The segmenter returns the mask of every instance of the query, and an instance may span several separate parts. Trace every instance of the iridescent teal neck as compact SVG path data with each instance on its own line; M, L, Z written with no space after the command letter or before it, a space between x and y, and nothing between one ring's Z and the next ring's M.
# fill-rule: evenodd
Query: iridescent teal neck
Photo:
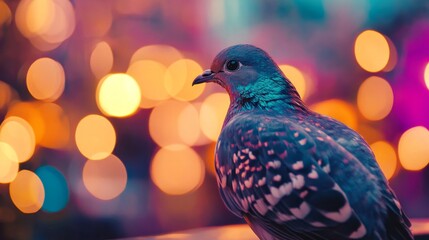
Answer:
M241 87L238 91L240 94L236 96L230 93L230 97L231 103L224 124L228 122L230 118L239 113L244 111L257 110L265 110L275 112L282 114L289 114L308 113L309 109L305 106L296 90L291 83L282 76L280 76L257 80L254 84Z

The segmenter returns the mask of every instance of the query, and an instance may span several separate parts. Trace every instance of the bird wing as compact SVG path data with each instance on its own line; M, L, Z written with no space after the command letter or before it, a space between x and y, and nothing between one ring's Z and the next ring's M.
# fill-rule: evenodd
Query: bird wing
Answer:
M333 134L340 137L334 140L354 155L356 159L363 163L368 170L372 175L377 176L376 183L379 187L381 194L380 201L377 202L382 204L382 208L387 211L385 222L379 221L372 227L382 229L389 229L385 236L381 235L382 239L401 240L408 239L413 239L410 229L411 224L408 218L403 211L399 202L393 191L388 184L386 179L380 169L370 148L360 135L344 125L344 124L333 119L316 113L310 121L313 125L323 126L324 127L323 131L329 135ZM340 182L344 182L344 179L338 176L335 180Z
M280 238L293 237L295 232L304 232L319 236L329 236L328 239L351 239L364 237L367 230L351 206L348 198L341 188L330 175L333 161L340 166L350 165L354 171L360 171L368 175L370 181L370 174L352 155L321 131L311 126L303 126L287 119L252 113L253 114L240 114L234 117L223 129L216 148L216 157L215 162L221 195L228 208L238 216L245 216L271 228L270 233ZM365 186L356 186L365 201L372 197L366 193ZM316 239L315 237L295 239Z

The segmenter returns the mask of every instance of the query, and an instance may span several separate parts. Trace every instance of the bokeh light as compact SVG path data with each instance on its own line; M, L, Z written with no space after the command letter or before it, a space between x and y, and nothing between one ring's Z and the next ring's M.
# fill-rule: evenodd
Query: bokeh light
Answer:
M149 133L153 140L160 146L165 146L178 143L184 143L188 145L192 145L196 143L199 138L200 132L198 120L198 112L192 104L175 100L168 100L155 107L151 112L149 118Z
M90 65L92 72L97 79L100 79L104 76L108 74L112 68L114 60L112 50L110 46L107 42L103 41L98 43L97 43L92 52L90 58Z
M279 67L281 70L294 86L302 99L305 99L307 95L307 85L306 80L303 74L300 70L293 66L287 65L280 65Z
M385 141L378 141L374 143L370 145L370 146L374 153L376 159L383 173L387 179L391 179L395 172L397 165L397 159L395 150L393 146L389 143Z
M363 69L369 72L378 72L384 69L387 65L389 61L390 55L390 51L389 44L385 37L381 34L373 30L366 30L358 35L355 42L354 49L355 56L358 63Z
M67 183L65 178L63 174L58 170L54 167L50 166L40 166L36 171L37 176L39 177L42 183L44 188L45 196L44 201L42 206L42 210L48 212L56 212L60 211L64 209L69 200L69 191Z
M115 146L116 142L116 135L115 130L112 124L105 117L98 115L92 114L86 116L80 120L76 128L75 137L76 144L79 150L83 155L89 159L94 160L99 160L105 158L111 154Z
M197 144L202 142L205 143L201 138L202 133L199 127L199 112L197 108L192 104L187 104L181 111L178 116L177 121L177 128L179 136L183 143L190 146Z
M170 145L160 149L155 155L152 161L150 171L152 179L156 186L164 192L171 195L180 195L188 193L197 189L201 185L204 180L205 173L204 164L199 155L194 150L187 146L183 145Z
M29 39L33 46L43 51L51 50L57 47L72 34L75 28L75 20L74 9L70 1L64 0L22 0L17 7L15 18L17 27L22 34Z
M15 151L9 144L2 142L0 142L0 183L8 183L14 180L18 172L19 168L18 156L17 155Z
M28 122L31 126L35 135L35 140L38 145L41 141L45 134L46 128L43 116L39 109L39 103L33 102L22 102L16 101L11 104L5 117L10 117L14 116L19 117L23 119Z
M390 112L393 106L394 97L392 88L388 82L382 78L376 76L372 76L367 79L360 85L357 96L357 105L359 110L364 117L370 120L380 120L386 117Z
M426 65L424 72L424 78L425 84L428 90L429 90L429 61Z
M93 161L89 160L85 163L82 174L83 182L87 190L94 196L99 199L104 200L108 200L113 199L120 195L124 190L126 186L127 182L127 172L125 167L121 160L117 156L113 155L110 155L105 158L101 160L97 161Z
M44 133L38 145L48 148L59 149L66 147L68 145L70 137L70 124L69 119L65 112L59 105L52 103L42 103L38 105L38 109L41 114L45 128Z
M224 93L215 93L208 96L203 102L201 106L200 113L200 125L201 129L206 136L213 141L217 141L217 137L218 138L221 131L222 125L226 115L229 106L230 100L228 94Z
M142 60L151 60L157 62L158 62L166 66L167 66L180 59L184 56L175 48L171 46L165 45L156 44L154 45L150 45L144 46L135 51L131 58L130 62L130 66L134 64L136 62Z
M311 105L309 108L316 112L333 118L343 123L349 127L355 130L357 129L358 122L357 118L357 114L354 107L349 103L339 99L330 99Z
M33 62L28 71L26 79L27 87L29 91L33 97L39 100L50 101L54 101L60 97L63 92L65 83L65 75L64 70L61 64L50 58L41 58Z
M100 110L105 114L110 116L119 117L124 117L129 116L135 113L138 108L140 104L141 98L141 94L139 86L133 77L126 74L119 73L108 75L101 80L97 88L97 104Z
M8 106L10 102L11 101L13 96L12 97L12 93L13 95L11 87L6 83L1 81L0 82L0 110L1 110Z
M127 73L128 74L135 78L139 85L142 97L141 107L146 108L147 103L144 103L146 98L155 102L158 101L165 100L169 98L169 96L164 86L164 78L166 74L166 67L162 64L158 62L151 60L142 60L135 62L128 68ZM154 106L149 105L152 108Z
M399 140L398 147L398 153L400 162L403 168L407 170L413 171L417 171L422 169L426 167L429 162L429 132L426 128L421 126L417 126L409 129L403 133Z
M175 62L168 67L164 82L164 86L169 95L176 99L184 101L190 101L195 99L199 97L203 91L206 86L207 85L203 84L192 86L192 83L196 76L202 73L203 70L199 64L193 60L189 59L182 59Z
M13 116L19 117L27 121L31 126L35 135L36 143L47 148L64 148L69 143L70 131L70 126L68 117L60 106L54 103L34 102L14 102L9 108L6 117Z
M22 118L12 116L5 119L0 127L0 141L9 144L15 151L17 155L19 162L24 162L30 159L34 153L36 144L35 140L35 136L32 128L30 124Z
M199 136L197 141L192 145L195 146L200 146L209 144L213 142L213 141L204 134L201 128L200 120L200 116L202 104L202 102L198 101L200 102L192 102L192 107L188 107L182 111L182 112L179 117L179 125L180 127L179 132L182 137L182 139L186 137L187 139L187 137L183 135L186 135L185 126L191 127L189 126L192 124L196 124L192 127L193 131L197 131L199 132ZM189 120L185 120L188 118L194 118L192 117L197 116L197 119ZM197 110L197 114L196 116L194 110L195 109ZM190 124L186 123L186 121L188 121L192 123ZM198 128L198 130L194 130L194 129ZM191 130L186 130L189 131ZM191 144L186 144L189 145Z
M1 28L5 25L9 25L11 22L12 14L10 9L7 4L3 1L0 1L0 28ZM1 37L1 32L0 35Z
M23 170L17 173L16 179L10 183L9 188L10 197L17 208L24 213L34 213L40 210L43 204L45 196L44 188L42 182L38 176L34 173L28 170Z

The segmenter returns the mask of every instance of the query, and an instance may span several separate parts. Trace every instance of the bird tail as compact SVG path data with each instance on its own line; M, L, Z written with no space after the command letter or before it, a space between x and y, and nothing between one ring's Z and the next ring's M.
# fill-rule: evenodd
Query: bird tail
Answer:
M388 237L389 240L412 240L415 238L414 237L410 229L411 225L411 222L399 206L399 208L394 204L388 204L387 209L388 212L385 226Z
M410 230L410 225L411 225L408 219L404 214L402 211L402 214L403 218L398 221L398 218L396 214L389 211L389 212L386 224L386 230L390 240L412 240L414 239L413 235Z

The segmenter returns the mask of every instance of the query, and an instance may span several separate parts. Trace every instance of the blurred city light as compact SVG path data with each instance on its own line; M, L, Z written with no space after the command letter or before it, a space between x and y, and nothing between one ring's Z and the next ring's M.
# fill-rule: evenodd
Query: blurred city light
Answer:
M9 188L10 197L15 205L21 212L26 213L34 213L40 210L43 204L45 197L45 193L42 181L40 179L35 173L28 170L21 170L17 175L15 179L10 183Z
M61 64L50 58L40 58L34 62L30 67L27 73L27 77L26 81L28 89L32 96L37 99L47 101L54 101L60 97L63 92L65 83L65 75L64 70Z
M366 30L358 35L355 42L354 49L355 56L358 63L362 68L369 72L378 72L384 69L387 65L389 61L390 55L390 51L389 44L385 37L377 31L371 30Z
M30 124L22 118L11 116L4 120L0 127L0 142L4 142L10 145L15 151L17 155L19 162L24 162L29 160L33 156L35 149L36 145L35 136L32 128Z
M46 130L46 126L44 121L44 117L43 117L39 107L41 103L35 102L25 102L15 101L11 103L7 112L6 117L10 117L15 116L24 119L27 123L31 125L32 131L34 132L36 144L39 144L42 140L45 134Z
M112 74L108 75L101 80L97 88L97 103L101 111L105 114L110 116L119 117L126 117L131 115L135 113L138 108L140 104L141 98L141 94L139 86L135 80L131 76L126 74L119 73L117 74Z
M207 142L203 140L201 136L203 135L199 127L199 113L197 108L193 104L189 104L183 108L179 114L177 120L177 129L179 132L179 136L182 142L189 146L197 145L206 144Z
M110 155L115 147L116 141L116 135L115 130L112 124L105 117L98 115L92 114L86 116L80 120L76 128L75 137L76 144L79 150L83 155L89 159L94 160L98 160L103 159Z
M183 58L183 55L175 48L171 46L165 45L148 45L142 47L135 51L131 58L130 62L130 66L134 64L136 62L142 60L150 60L161 63L165 66L168 66L178 60Z
M96 79L100 79L111 71L113 64L114 61L112 49L108 43L104 41L103 41L96 44L91 54L90 59L90 65L92 72L96 78Z
M206 85L202 84L194 86L191 85L196 76L202 73L202 69L200 65L196 62L190 59L182 59L173 63L168 67L164 82L165 88L169 95L176 99L184 101L190 101L195 99L199 97L202 93Z
M381 168L384 174L387 179L391 179L394 174L396 170L397 164L397 159L395 150L393 146L389 143L385 141L378 141L374 143L370 145L370 146L373 151L377 161Z
M394 97L392 88L388 82L382 78L376 76L372 76L367 79L360 85L357 96L357 105L362 115L366 118L370 120L380 120L386 117L390 112L393 106Z
M228 94L224 93L214 93L205 98L201 106L200 113L200 126L202 131L207 137L213 141L217 141L217 139L220 133L224 119L226 115L229 105L230 100Z
M105 158L98 161L93 161L89 160L85 163L82 174L83 182L87 190L95 197L102 200L110 200L115 198L121 194L124 190L126 186L127 182L127 172L125 167L123 163L116 155L110 155Z
M43 51L48 51L56 48L74 32L75 26L75 18L74 9L71 3L66 0L22 0L19 4L16 10L15 20L18 28L23 35L28 38L35 47Z
M43 119L43 123L45 127L45 130L43 136L38 144L47 148L59 149L64 148L68 145L70 137L70 127L69 118L61 107L62 106L52 103L43 103L37 106Z
M0 142L0 183L9 183L14 180L18 172L19 168L18 156L17 155L15 151L9 144L2 142Z
M9 104L12 99L12 90L10 86L7 83L0 81L0 111L5 108ZM0 3L1 5L1 1Z
M137 81L141 91L142 99L139 107L146 108L150 108L156 105L157 101L168 100L169 96L164 86L164 79L166 74L166 67L162 64L158 62L151 60L141 60L133 63L128 67L127 74L131 75ZM146 101L147 98L150 102L148 104Z
M300 70L295 67L288 65L280 65L279 67L285 75L292 83L295 87L301 98L304 99L308 96L306 94L307 92L307 85L306 80L303 74Z
M35 172L40 179L42 183L44 188L45 196L44 201L42 206L42 210L48 212L56 212L60 211L64 209L69 200L69 191L67 183L65 178L63 174L58 170L54 167L50 166L41 166Z
M399 158L401 164L404 169L412 171L416 171L420 170L424 168L428 165L429 161L429 132L426 128L421 126L417 126L407 130L402 135L399 140L398 148L398 152Z
M49 148L63 148L69 143L70 129L69 120L63 109L58 105L54 103L34 102L14 102L9 108L6 117L14 116L22 118L30 124L35 136L36 144Z
M173 195L180 195L185 194L197 189L201 185L204 180L205 172L204 164L199 155L190 147L183 145L168 145L168 146L161 148L155 155L152 161L150 170L152 179L156 186L166 193Z
M349 103L339 99L330 99L311 105L309 108L316 112L333 118L343 123L349 127L355 130L357 129L358 122L357 118L357 114L355 108Z
M168 100L155 107L151 112L149 118L149 133L153 140L160 146L165 146L173 144L183 143L192 146L198 141L200 133L198 125L198 113L191 103L174 100ZM194 117L197 117L195 120Z
M11 23L12 18L12 14L10 9L8 5L3 1L0 1L0 28L4 27L3 26L3 25L7 25ZM0 35L1 37L1 32Z

